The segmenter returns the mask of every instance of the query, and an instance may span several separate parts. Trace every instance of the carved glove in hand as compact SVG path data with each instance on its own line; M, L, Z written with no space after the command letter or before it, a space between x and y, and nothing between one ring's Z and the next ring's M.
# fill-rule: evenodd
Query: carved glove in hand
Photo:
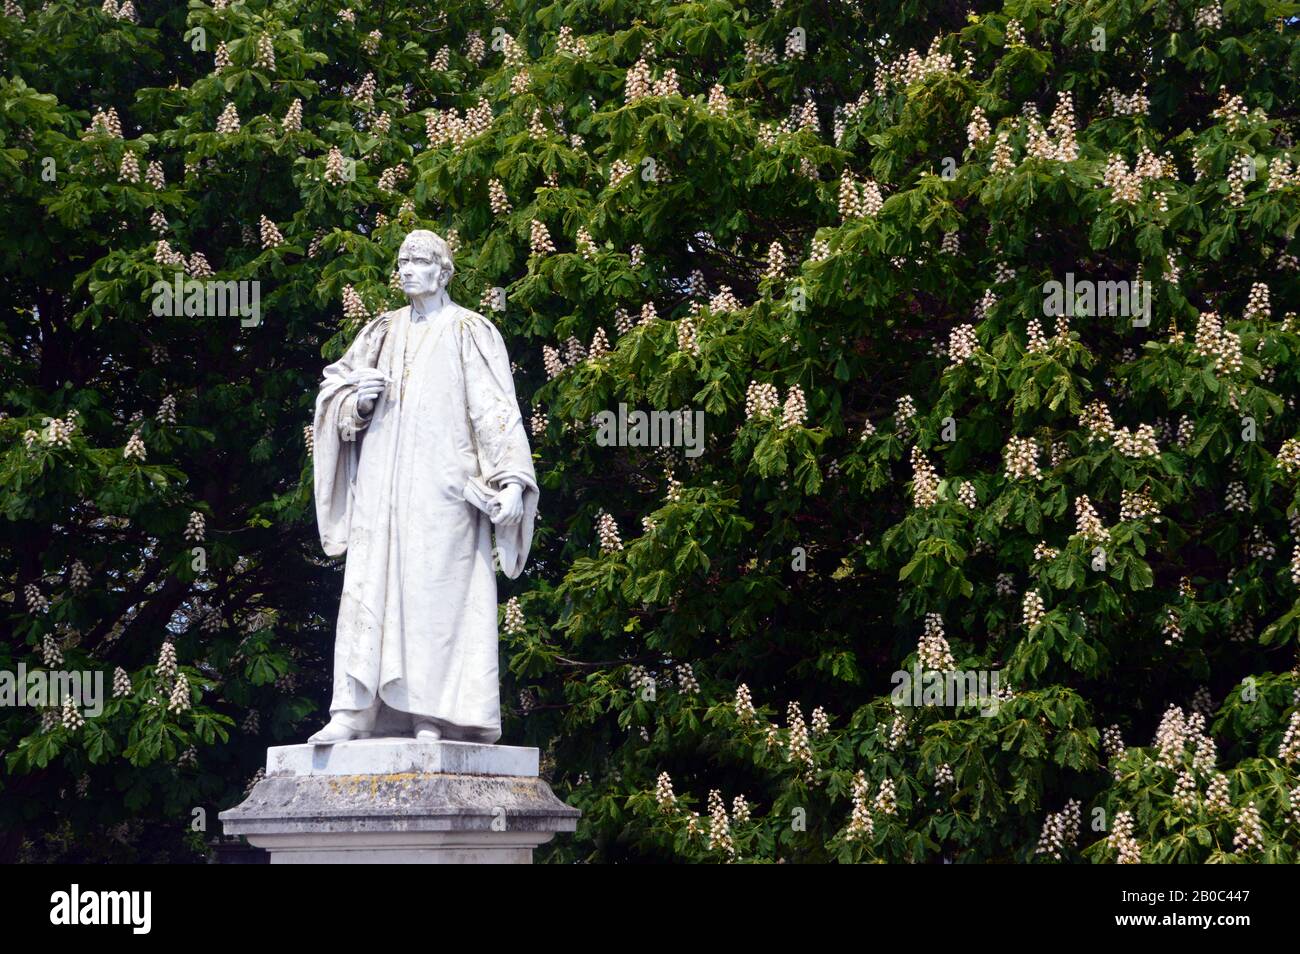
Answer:
M519 484L511 482L507 484L493 500L491 519L494 525L512 526L519 522L523 515L522 488Z

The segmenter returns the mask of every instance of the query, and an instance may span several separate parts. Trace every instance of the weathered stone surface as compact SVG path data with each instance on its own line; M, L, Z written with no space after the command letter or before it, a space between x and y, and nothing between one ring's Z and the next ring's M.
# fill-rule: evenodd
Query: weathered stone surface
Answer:
M323 775L267 777L258 783L243 804L220 814L227 833L250 835L258 833L290 831L522 831L541 832L574 831L579 812L559 801L542 778L533 777L403 773L376 775Z
M352 741L323 746L303 745L273 747L268 749L266 775L336 775L420 773L478 775L537 776L539 768L538 750L530 747L504 746L452 741L420 742L411 739L383 738Z
M292 746L268 750L268 774L240 805L219 814L227 835L245 835L251 844L270 850L273 863L530 863L533 848L550 840L556 832L574 832L580 812L562 803L536 773L537 749L444 742L423 743L410 740L365 740L330 747ZM478 773L443 771L342 771L348 767L425 767L432 766L484 769ZM530 774L502 774L511 765L533 768Z

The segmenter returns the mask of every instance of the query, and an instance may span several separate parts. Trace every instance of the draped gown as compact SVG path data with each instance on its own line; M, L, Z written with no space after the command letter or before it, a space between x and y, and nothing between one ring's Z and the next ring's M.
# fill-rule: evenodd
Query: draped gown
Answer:
M328 556L347 555L336 633L331 712L376 709L375 735L410 734L413 719L434 720L447 738L493 743L500 738L496 583L492 537L496 529L496 559L507 576L517 578L527 561L538 500L536 477L502 336L485 317L450 302L439 312L413 323L410 306L380 316L366 325L341 359L327 367L315 407L314 491L320 538ZM523 486L523 517L516 526L494 528L481 505L510 481ZM358 414L356 388L346 378L358 367L380 368L391 381L366 420ZM403 394L403 356L410 338L413 361ZM429 322L417 350L419 321Z

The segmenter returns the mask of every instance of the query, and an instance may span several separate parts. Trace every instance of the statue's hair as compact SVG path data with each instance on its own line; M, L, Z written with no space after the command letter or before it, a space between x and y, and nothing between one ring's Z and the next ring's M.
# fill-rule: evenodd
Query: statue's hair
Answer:
M446 280L449 285L455 270L453 254L449 245L444 239L432 231L424 229L416 229L408 233L402 243L399 253L403 250L417 250L429 253L440 264L447 274Z

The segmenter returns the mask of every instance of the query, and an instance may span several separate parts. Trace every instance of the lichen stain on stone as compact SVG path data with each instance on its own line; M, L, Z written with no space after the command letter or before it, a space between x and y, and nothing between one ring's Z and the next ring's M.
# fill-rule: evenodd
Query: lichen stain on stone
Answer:
M367 774L330 776L327 784L331 793L352 796L361 796L376 800L385 797L390 799L408 796L415 787L441 777L436 773L408 773Z

